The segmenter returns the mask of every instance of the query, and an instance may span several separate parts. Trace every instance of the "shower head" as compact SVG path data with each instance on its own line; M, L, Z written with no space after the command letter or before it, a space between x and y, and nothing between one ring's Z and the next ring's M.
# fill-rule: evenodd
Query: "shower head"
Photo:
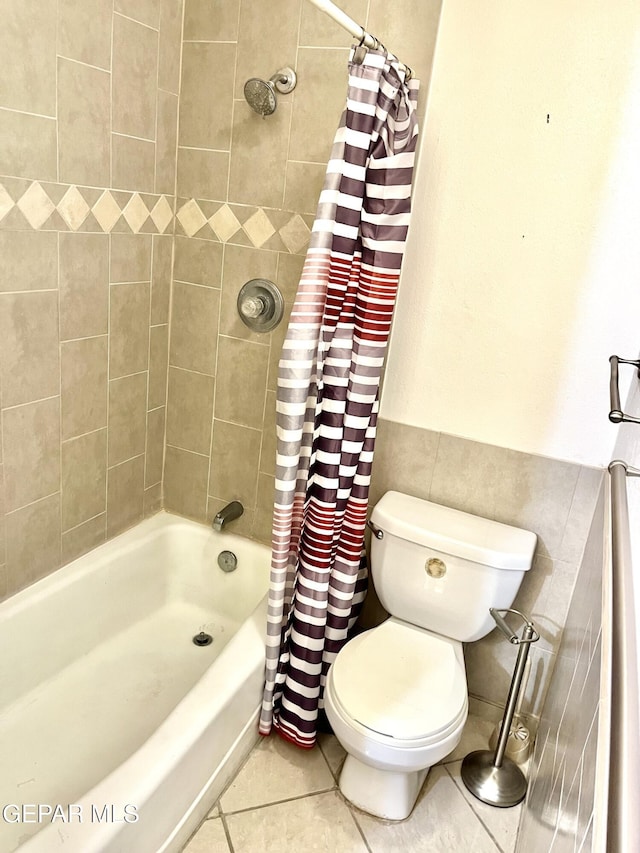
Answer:
M244 87L244 96L250 107L258 114L264 117L275 112L277 105L276 91L283 94L287 94L295 88L297 80L295 72L291 68L285 67L277 72L267 81L255 77L248 80Z

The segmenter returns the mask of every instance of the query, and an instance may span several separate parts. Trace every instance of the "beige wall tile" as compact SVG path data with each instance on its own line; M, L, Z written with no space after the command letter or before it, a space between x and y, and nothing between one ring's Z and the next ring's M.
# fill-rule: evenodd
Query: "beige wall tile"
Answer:
M151 297L151 325L158 325L167 323L169 318L169 311L172 271L172 256L173 236L153 235L153 259Z
M110 289L110 332L109 375L111 379L148 370L149 334L149 311L150 283L113 284Z
M154 409L164 405L166 401L167 371L168 361L169 329L167 325L150 327L149 372L148 409Z
M155 185L155 168L156 146L153 142L115 134L111 134L113 176L112 181L112 187L154 193Z
M291 303L295 300L305 260L304 256L279 253L278 258L278 268L277 283L282 293L286 303Z
M66 531L104 512L106 508L107 433L105 428L62 443L62 529Z
M151 235L111 234L111 261L110 276L111 283L126 282L146 282L150 280L151 274L151 261L152 239Z
M439 433L393 422L380 418L378 424L370 497L370 505L374 506L386 491L394 490L424 499L429 499L431 486L440 437Z
M113 31L112 98L112 131L148 139L155 139L157 67L158 59L158 33L147 27L116 14L114 18Z
M57 181L57 120L0 109L0 174L49 181ZM29 144L25 146L25 140L29 140Z
M2 73L0 77L0 106L32 113L56 116L56 26L57 0L4 0L2 12L3 21L0 30L0 56L4 58Z
M173 296L172 321L169 364L213 376L216 368L216 351L220 298L219 290L186 284L173 283Z
M88 552L104 542L106 538L106 512L105 512L62 534L62 565L66 564Z
M272 391L267 391L263 426L260 459L260 472L270 475L275 476L276 450L277 443L276 430L276 394Z
M239 500L246 508L253 509L256 504L261 431L216 420L214 424L209 482L209 494L225 501Z
M267 545L271 545L272 534L273 504L274 500L275 484L274 477L260 473L258 479L258 493L256 511L252 538Z
M0 231L0 256L2 260L0 272L0 291L22 291L58 289L57 236L54 232L42 231Z
M179 448L208 456L210 450L213 409L214 379L210 376L170 367L169 373L167 413L167 443Z
M62 56L109 70L111 62L111 30L113 5L112 0L85 0L81 4L75 0L58 0L58 52Z
M66 440L107 426L108 349L108 336L97 337L61 343L61 392L62 414L62 439Z
M442 0L399 0L394 5L394 13L390 16L388 3L384 0L370 0L368 27L388 48L398 54L400 60L410 65L421 82L423 92L427 91L430 75Z
M58 296L56 291L30 293L0 294L0 375L3 391L3 406L12 406L59 394L60 373L58 337Z
M224 152L201 150L179 147L177 164L178 174L177 181L178 195L187 198L203 198L223 201L227 199L227 188L229 169L229 154Z
M263 420L268 360L268 350L265 346L232 338L221 336L219 340L218 367L214 416L219 419L261 430Z
M6 549L5 545L6 541L5 534L5 511L4 488L4 470L3 465L0 464L0 565L4 566L6 563ZM0 589L0 595L4 595L4 590ZM0 429L0 437L1 435L1 427Z
M58 568L61 560L60 494L56 494L6 515L7 541L7 573L9 592L15 592L27 586Z
M143 516L144 488L144 456L139 456L119 465L108 468L107 503L107 536L112 537L142 520Z
M430 500L530 530L538 535L538 553L556 557L561 553L561 544L580 470L578 465L469 441L446 435L441 435L430 493Z
M347 69L348 53L329 49L311 49L301 48L298 53L299 89L304 82L305 91L312 92L322 91L323 95L321 99L312 97L296 97L294 104L289 151L289 158L293 160L326 163L329 157L333 141L340 117L346 103L347 87Z
M270 334L252 332L240 318L237 306L238 293L244 284L251 279L262 278L276 282L276 276L278 256L275 252L235 246L226 244L224 252L223 282L220 325L220 333L261 343L268 343Z
M109 283L109 236L101 234L68 234L59 234L60 272L60 334L62 340L106 334L108 330Z
M159 26L159 0L114 0L114 10L123 14L128 17L157 29Z
M165 457L164 482L164 504L166 509L203 522L206 516L207 484L209 461L207 456L198 455L190 452L167 446Z
M208 41L236 41L238 36L239 10L239 3L235 0L186 0L185 7L184 34L185 40Z
M110 467L145 452L147 380L147 373L142 373L110 381L109 385L108 448L108 461Z
M155 172L155 192L174 195L176 176L177 130L178 99L177 95L158 90L158 115Z
M315 215L319 199L324 183L326 171L326 163L302 163L289 160L286 167L286 180L284 202L285 209Z
M89 67L60 57L58 61L58 137L59 181L105 187L110 185L111 76L108 72Z
M180 73L181 40L183 11L183 5L182 0L160 0L160 23L158 85L160 89L177 94L179 89Z
M254 77L269 79L276 71L285 66L295 66L297 43L297 25L299 20L301 0L281 0L276 14L271 6L260 0L243 0L241 5L238 40L238 55L235 98L243 98L243 87L247 79Z
M303 2L300 27L299 44L304 46L325 47L343 47L348 48L355 39L324 13L316 9L309 2ZM341 0L340 7L344 12L361 25L365 25L369 4L368 0Z
M212 241L176 236L175 245L174 278L178 281L218 288L221 288L223 252L223 245ZM225 251L230 247L224 247Z
M5 494L5 508L8 512L59 491L60 485L60 398L56 397L3 411L3 431Z
M162 492L162 487L161 482L145 489L143 500L143 510L145 518L152 516L162 510L162 503L163 499Z
M165 431L165 408L161 407L147 413L147 428L145 470L145 488L161 483L163 466Z
M234 144L231 153L229 188L229 198L232 202L279 208L283 203L285 173L292 105L281 96L276 112L265 118L258 115L243 101L238 101L234 112L233 135Z
M185 43L183 47L180 101L179 141L181 146L222 150L228 150L230 146L233 102L233 83L236 55L236 45L225 43Z

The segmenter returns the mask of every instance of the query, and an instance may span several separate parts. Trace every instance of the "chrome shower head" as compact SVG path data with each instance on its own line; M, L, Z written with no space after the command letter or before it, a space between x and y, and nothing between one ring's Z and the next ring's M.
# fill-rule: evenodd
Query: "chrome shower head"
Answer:
M277 72L267 81L255 77L248 80L244 87L244 96L250 107L258 114L264 117L275 112L277 105L276 91L283 94L291 92L295 87L297 81L296 74L291 68L285 67Z

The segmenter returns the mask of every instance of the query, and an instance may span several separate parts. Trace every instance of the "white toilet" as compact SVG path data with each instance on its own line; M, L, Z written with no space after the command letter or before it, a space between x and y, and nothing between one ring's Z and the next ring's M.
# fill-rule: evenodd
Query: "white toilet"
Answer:
M395 492L387 492L372 512L371 570L377 595L391 617L382 624L353 638L341 649L328 673L324 696L326 714L337 738L348 754L340 776L339 788L349 801L372 815L391 820L402 820L410 814L430 767L451 752L459 742L468 712L468 695L462 643L480 639L496 627L488 608L510 608L526 571L530 568L536 544L536 534Z

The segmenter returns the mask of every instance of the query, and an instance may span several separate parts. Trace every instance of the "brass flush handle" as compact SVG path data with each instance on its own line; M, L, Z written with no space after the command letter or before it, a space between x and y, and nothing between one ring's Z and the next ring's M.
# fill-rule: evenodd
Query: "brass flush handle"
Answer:
M437 579L442 577L446 572L446 565L440 558L430 558L425 565L425 569L430 576Z

